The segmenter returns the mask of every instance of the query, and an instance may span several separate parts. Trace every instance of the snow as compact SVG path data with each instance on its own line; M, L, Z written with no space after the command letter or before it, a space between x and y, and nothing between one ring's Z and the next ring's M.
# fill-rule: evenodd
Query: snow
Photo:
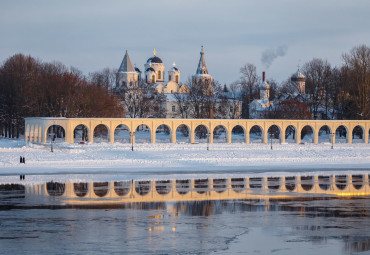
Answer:
M303 173L309 171L347 170L358 171L370 171L370 145L361 143L351 144L335 144L333 150L330 143L313 144L311 143L301 144L287 143L283 144L273 143L273 150L270 144L254 143L249 144L237 143L228 144L224 143L209 144L211 150L207 151L207 145L203 138L199 144L191 144L183 142L174 144L170 143L160 143L152 144L148 143L134 144L134 151L131 151L131 144L117 142L113 144L105 142L99 142L91 144L76 144L58 143L54 144L54 152L50 152L50 144L41 144L27 143L21 140L0 139L0 183L17 180L19 174L26 174L28 181L37 181L39 177L32 179L31 175L43 175L46 180L50 174L52 180L65 179L89 179L100 178L103 174L105 180L140 178L171 178L184 178L214 175L228 175L228 177L247 174L272 173L276 174L293 173ZM19 164L20 155L26 158L26 164Z

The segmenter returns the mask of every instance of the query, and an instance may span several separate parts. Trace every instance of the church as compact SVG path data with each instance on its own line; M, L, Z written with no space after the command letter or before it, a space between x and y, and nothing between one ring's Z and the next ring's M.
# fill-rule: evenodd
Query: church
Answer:
M161 108L165 109L165 118L180 118L179 107L176 95L181 94L189 94L189 86L181 82L181 73L178 67L174 63L168 71L166 76L165 66L161 58L157 54L156 50L154 48L153 56L149 57L144 65L144 72L143 74L139 68L133 66L133 65L127 51L126 52L119 68L116 74L116 86L114 90L118 94L124 94L131 90L140 90L140 84L147 84L154 88L156 92L165 96L165 101L161 107ZM200 57L196 73L191 77L196 84L201 84L206 87L206 93L212 94L212 77L208 72L208 71L204 55L203 45L200 52Z

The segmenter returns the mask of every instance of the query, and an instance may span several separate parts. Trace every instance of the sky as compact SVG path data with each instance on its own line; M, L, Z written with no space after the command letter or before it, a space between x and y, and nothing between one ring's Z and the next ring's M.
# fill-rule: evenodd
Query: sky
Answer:
M195 73L199 59L199 52L203 44L209 73L222 84L229 84L240 77L240 67L247 63L255 64L260 75L265 70L267 78L281 82L287 79L296 71L297 67L315 58L327 59L334 67L342 64L342 54L350 51L353 47L363 44L370 46L370 0L312 0L308 1L292 0L230 0L226 1L210 0L185 0L128 1L116 0L107 1L93 0L65 0L61 1L39 0L0 0L0 62L4 61L11 56L17 53L27 54L45 61L59 61L68 66L76 67L86 74L108 67L118 68L127 49L133 63L143 71L146 60L153 55L154 47L166 66L166 73L174 62L181 72L181 81L185 82L187 78Z

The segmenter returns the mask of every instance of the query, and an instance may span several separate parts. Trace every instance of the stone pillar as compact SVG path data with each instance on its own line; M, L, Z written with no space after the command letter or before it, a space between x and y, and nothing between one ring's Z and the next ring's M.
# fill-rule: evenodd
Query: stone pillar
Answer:
M65 129L66 136L65 137L65 142L69 143L73 143L73 130L71 130L71 127L70 129L69 124L67 124L67 127Z
M109 130L109 143L114 143L114 129L113 132L110 128Z
M317 144L318 144L319 131L314 131L313 136L314 134L314 143Z
M155 131L152 131L151 129L151 143L155 143L156 141L156 135Z
M227 133L227 143L231 144L232 142L232 133L233 132L229 131Z
M346 139L347 141L347 143L351 144L352 142L352 140L353 130L348 130Z
M335 136L335 132L333 136L331 134L330 136L330 140L329 138L330 143L336 144L335 143L335 138L336 140Z
M245 143L248 144L250 143L250 134L249 130L247 131L246 129L245 134Z
M268 130L264 130L263 135L263 142L264 144L268 144Z
M280 142L281 144L285 143L285 130L287 130L283 128L281 131L280 136Z
M367 145L369 137L369 133L367 129L366 131L365 129L363 139L364 143L366 143Z
M190 143L194 143L195 141L195 131L196 130L192 129L190 131Z
M210 134L208 140L209 138L209 143L213 143L213 132L208 133Z
M93 139L94 141L93 136L94 133L93 128L90 128L88 131L88 141L89 143L93 143Z
M297 144L301 143L301 131L297 129L295 133L295 141Z
M40 142L41 144L42 140L42 127L40 124L38 127L38 142Z
M176 143L176 129L174 132L172 129L171 134L171 143Z
M41 129L42 137L42 143L44 143L44 145L47 141L47 137L45 136L47 136L44 124Z

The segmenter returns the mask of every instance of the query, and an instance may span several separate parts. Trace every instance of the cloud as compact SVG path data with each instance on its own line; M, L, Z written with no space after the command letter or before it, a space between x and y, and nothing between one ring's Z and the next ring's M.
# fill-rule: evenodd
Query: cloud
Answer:
M287 52L288 47L285 44L274 49L267 49L262 53L261 60L262 64L267 68L269 68L273 62L277 57L281 57L285 55Z

